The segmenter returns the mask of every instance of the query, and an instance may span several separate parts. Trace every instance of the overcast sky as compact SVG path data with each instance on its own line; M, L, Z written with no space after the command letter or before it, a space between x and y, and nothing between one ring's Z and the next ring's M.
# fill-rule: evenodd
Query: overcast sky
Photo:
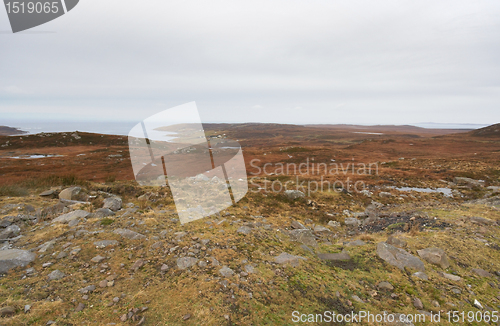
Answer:
M500 1L421 1L334 1L330 0L236 1L166 1L82 0L73 10L58 19L23 33L12 34L5 9L0 8L0 117L25 119L140 120L165 109L196 100L203 122L353 123L366 124L403 124L424 122L493 124L500 122Z

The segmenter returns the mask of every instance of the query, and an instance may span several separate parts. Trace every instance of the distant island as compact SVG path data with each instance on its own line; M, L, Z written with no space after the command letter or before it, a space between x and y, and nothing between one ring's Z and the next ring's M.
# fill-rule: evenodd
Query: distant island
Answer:
M25 134L28 133L19 129L5 126L0 126L0 135L4 136L15 135Z

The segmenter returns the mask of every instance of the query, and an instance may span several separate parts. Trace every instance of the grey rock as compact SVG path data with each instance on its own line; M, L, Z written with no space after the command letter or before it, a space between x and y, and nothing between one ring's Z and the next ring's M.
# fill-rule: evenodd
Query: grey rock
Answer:
M325 233L332 232L327 228L325 227L320 225L316 225L314 228L314 232L319 233Z
M50 240L41 245L38 250L39 253L43 253L54 248L54 244L57 242L54 240Z
M395 237L393 236L389 236L385 243L387 243L393 246L400 248L405 248L407 245L406 241Z
M55 194L55 190L51 189L49 190L47 190L39 194L39 196L43 197L47 197L52 196Z
M379 195L379 197L383 198L387 198L392 197L392 194L389 192L381 192L377 195Z
M237 232L243 234L247 235L251 233L252 229L250 227L246 226L240 226L242 227L238 228Z
M55 270L48 274L48 278L50 281L55 280L59 280L65 277L66 275L62 272L59 270Z
M291 241L296 241L309 246L316 247L318 246L315 237L310 229L295 229L294 230L290 230L288 233Z
M87 294L93 292L96 288L96 286L94 285L90 285L88 286L87 286L78 290L81 294Z
M60 199L71 200L78 200L79 198L78 194L79 195L82 189L79 187L69 187L71 188L67 188L60 192L59 197Z
M280 255L274 258L274 261L279 264L289 264L293 266L298 266L300 260L307 260L307 258L286 253L281 253Z
M377 288L380 290L392 291L395 288L389 282L383 281L379 283L378 282Z
M484 181L478 180L473 179L464 177L455 177L453 182L458 185L466 186L471 187L480 187L484 186Z
M224 277L232 277L230 276L234 275L234 271L230 268L227 266L223 266L219 271L220 274Z
M198 259L191 257L181 257L183 258L178 258L176 264L177 262L177 265L178 269L183 270L193 266L197 263Z
M491 225L495 224L495 221L480 217L470 217L470 221L477 224L484 225Z
M0 273L6 273L11 269L17 267L24 267L33 261L37 257L33 252L17 249L8 249L6 250L0 250Z
M437 265L444 269L448 268L450 265L448 261L447 256L443 249L437 248L425 248L427 249L417 250L418 255L423 259L432 264Z
M294 220L294 221L291 222L291 227L294 229L305 229L305 226L299 222Z
M462 291L460 289L456 288L452 288L451 290L453 293L458 295L462 293Z
M420 299L418 298L414 298L413 303L414 307L419 310L422 310L424 308L422 303Z
M364 303L364 301L356 295L352 295L351 298L352 299L357 302L360 303Z
M450 281L455 281L457 282L461 280L461 277L451 274L445 273L440 273L440 275L447 279L452 280Z
M86 306L84 305L86 304L80 303L79 303L75 309L75 312L79 312L84 310Z
M15 315L15 308L10 306L8 306L0 308L0 317L10 317L14 315Z
M20 233L20 228L16 225L11 225L7 227L7 228L0 232L0 240L5 240L18 236Z
M247 264L249 265L245 265L244 268L245 272L250 273L248 274L255 273L256 273L256 271L253 265Z
M136 272L142 267L145 265L145 261L143 259L139 259L132 265L131 270L132 270Z
M162 264L161 269L160 267L160 271L164 273L165 272L169 270L169 266L165 264Z
M481 310L484 309L481 303L476 299L474 299L474 301L473 305L477 308Z
M110 198L106 198L103 202L103 208L105 209L109 209L113 211L117 211L121 209L122 207L122 202L121 198L116 197L112 197Z
M24 313L26 313L30 312L31 308L31 305L25 305L24 308Z
M61 251L56 257L57 259L61 259L67 257L68 255L68 253L64 251Z
M89 212L82 210L77 210L64 214L52 220L52 223L68 223L73 220L87 217L91 214Z
M120 243L116 240L101 240L93 243L96 247L101 249L110 246L115 246L119 244Z
M118 234L125 238L132 240L141 240L146 239L146 236L143 235L134 231L126 229L117 229L113 231L113 233Z
M363 241L358 239L359 240L352 241L347 243L346 246L349 247L363 246L367 244Z
M490 273L482 269L477 268L473 268L475 269L472 269L472 273L473 272L478 275L482 277L493 277L493 274Z
M427 274L422 272L417 272L413 274L412 275L414 276L423 280L424 280L428 281L429 279Z
M99 208L101 209L97 209L92 215L97 218L103 218L116 215L115 214L115 212L114 212L108 208Z
M342 226L341 225L339 222L335 221L329 221L328 223L328 227L329 226L337 228Z
M346 226L357 227L362 223L356 218L350 217L352 218L345 218L344 222Z
M94 257L90 260L95 263L99 263L103 261L104 259L105 261L105 257L103 257L99 255L98 255Z
M317 255L319 259L331 261L346 261L351 260L351 256L347 253L345 252L341 252L343 253L320 253Z
M291 200L295 200L299 198L304 198L305 196L305 195L302 191L296 190L286 190L284 193L287 198Z
M389 264L397 267L403 270L407 267L414 269L418 271L425 272L425 267L422 261L418 258L412 255L406 251L402 249L393 246L384 242L380 242L377 246L377 255Z

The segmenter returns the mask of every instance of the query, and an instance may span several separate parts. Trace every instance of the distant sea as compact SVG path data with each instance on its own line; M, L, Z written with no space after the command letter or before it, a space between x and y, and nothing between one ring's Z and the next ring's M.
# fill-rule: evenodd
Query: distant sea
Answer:
M44 132L72 132L76 131L117 135L128 135L129 131L139 122L137 121L81 121L31 121L9 120L0 120L0 125L3 125L19 129L28 133L33 134ZM440 129L478 129L489 125L483 124L459 124L437 123L418 123L409 125L425 128Z
M34 134L43 132L47 133L54 132L72 132L76 131L115 135L128 135L129 132L139 121L128 121L114 122L98 121L100 122L92 121L32 121L0 120L0 125L4 125L10 127L17 128L30 134Z

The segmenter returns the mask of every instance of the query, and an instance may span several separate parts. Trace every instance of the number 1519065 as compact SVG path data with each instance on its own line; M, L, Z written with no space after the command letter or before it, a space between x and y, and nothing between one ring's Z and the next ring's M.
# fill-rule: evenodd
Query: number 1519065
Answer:
M499 321L499 315L498 311L488 311L484 312L480 311L475 312L473 311L466 312L462 311L463 312L457 311L449 311L447 313L448 321L452 323L461 323L470 322L468 323L477 322L487 322L485 323L491 322L495 323Z
M9 2L5 3L8 14L14 13L12 14L22 13L20 14L29 13L58 13L59 9L59 2L26 2L28 3L22 2Z

